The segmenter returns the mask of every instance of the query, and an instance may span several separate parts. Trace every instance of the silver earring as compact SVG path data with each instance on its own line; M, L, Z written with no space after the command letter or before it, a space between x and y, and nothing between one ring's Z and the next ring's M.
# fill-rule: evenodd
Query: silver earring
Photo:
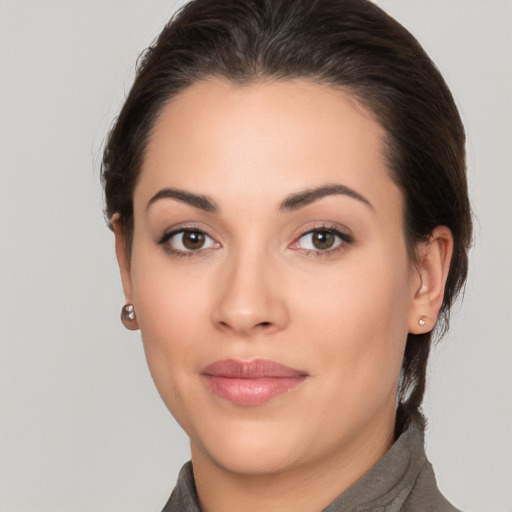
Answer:
M123 324L127 329L132 330L137 330L138 326L136 320L136 316L133 304L127 304L122 307L121 314L121 320Z
M127 304L123 307L122 311L124 316L126 320L132 321L135 319L135 315L134 306L131 304Z

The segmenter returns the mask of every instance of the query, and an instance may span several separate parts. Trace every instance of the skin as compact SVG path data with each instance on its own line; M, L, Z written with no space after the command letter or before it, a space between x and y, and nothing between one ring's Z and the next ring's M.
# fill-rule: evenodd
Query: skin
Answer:
M453 244L449 229L439 226L428 243L416 244L417 259L411 262L404 238L402 194L390 178L383 152L383 134L380 125L348 96L323 85L303 80L262 83L241 87L216 78L194 84L171 101L162 112L153 131L134 195L134 232L132 248L126 248L124 230L116 215L113 219L117 253L126 300L133 303L137 317L132 327L140 327L150 371L165 404L190 437L196 484L201 507L206 512L251 510L284 511L321 510L366 472L380 459L393 442L396 390L407 334L432 330L439 311ZM208 363L231 358L245 360L265 358L307 372L307 379L295 389L254 408L237 405L216 396L205 385L199 374ZM297 209L282 211L280 206L291 194L332 184L343 185L358 193L369 203L345 194L329 194ZM149 201L166 187L207 196L217 204L218 212L209 212L172 197ZM208 234L203 248L185 252L180 233L164 244L159 243L165 233L188 227ZM319 251L305 233L315 230L338 229L347 240L335 236L332 247Z

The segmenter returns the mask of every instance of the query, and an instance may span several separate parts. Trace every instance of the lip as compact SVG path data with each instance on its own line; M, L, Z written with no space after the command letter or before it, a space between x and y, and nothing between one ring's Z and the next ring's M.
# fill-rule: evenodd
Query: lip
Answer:
M307 377L308 373L269 360L261 359L246 361L230 359L213 362L201 371L201 376L208 389L216 395L237 405L246 406L254 406L261 405L284 393L288 392L298 387Z

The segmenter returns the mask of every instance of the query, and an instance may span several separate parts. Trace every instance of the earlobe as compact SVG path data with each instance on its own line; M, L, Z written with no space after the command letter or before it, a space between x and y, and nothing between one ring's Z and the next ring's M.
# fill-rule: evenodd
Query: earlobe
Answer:
M115 250L120 272L124 294L127 303L132 303L132 290L131 273L130 256L127 249L127 245L126 236L123 224L118 213L115 213L111 219L111 223L115 238Z
M419 242L416 247L417 258L416 267L419 279L414 282L414 293L409 319L409 333L420 334L431 331L435 325L441 308L453 250L453 237L449 228L445 226L438 226L433 231L427 242Z

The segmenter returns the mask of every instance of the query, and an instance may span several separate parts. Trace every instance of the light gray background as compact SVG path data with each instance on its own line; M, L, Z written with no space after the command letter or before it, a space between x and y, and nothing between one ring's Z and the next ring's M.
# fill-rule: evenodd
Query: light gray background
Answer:
M138 333L125 332L118 319L123 299L113 252L113 237L103 223L98 175L101 143L131 83L136 56L156 35L179 2L159 0L74 0L0 0L0 511L158 511L169 496L180 466L188 457L187 441L161 402L148 373ZM429 455L434 464L441 490L464 511L512 512L512 406L511 402L512 324L512 166L512 3L508 0L380 0L380 4L416 34L444 74L455 95L467 128L470 189L477 220L471 274L464 303L454 318L451 333L434 353L425 408L431 422L427 437Z

